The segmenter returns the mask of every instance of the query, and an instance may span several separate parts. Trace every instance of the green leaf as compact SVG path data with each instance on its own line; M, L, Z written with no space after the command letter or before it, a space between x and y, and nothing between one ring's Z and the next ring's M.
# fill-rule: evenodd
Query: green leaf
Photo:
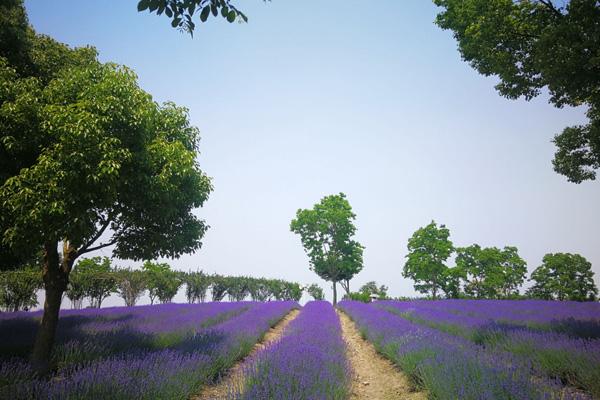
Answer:
M205 6L202 10L200 16L200 20L205 23L208 18L210 11L210 6Z
M227 18L227 16L229 12L228 6L227 8L226 6L221 8L221 14L223 18Z
M227 19L230 23L234 22L236 18L236 14L235 11L231 10L227 15Z
M138 3L137 8L139 13L140 12L146 10L149 6L149 0L140 0Z
M179 17L177 17L173 19L171 23L172 27L175 27L179 26L180 23L182 19Z
M212 3L210 7L213 15L214 16L216 17L218 14L218 10L216 5Z
M165 13L170 19L173 15L173 13L169 7L167 6L165 9Z

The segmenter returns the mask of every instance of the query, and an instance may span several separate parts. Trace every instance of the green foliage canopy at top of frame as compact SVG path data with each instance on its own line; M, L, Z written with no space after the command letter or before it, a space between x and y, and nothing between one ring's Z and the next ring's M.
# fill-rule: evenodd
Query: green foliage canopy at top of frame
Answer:
M557 149L553 163L555 171L567 177L569 181L579 183L585 180L594 180L600 165L600 54L600 4L595 0L572 0L565 2L550 0L517 1L511 0L433 0L442 10L435 21L438 25L453 32L463 59L484 76L495 75L501 80L496 87L500 94L511 99L523 97L527 100L539 95L545 87L550 95L550 102L558 107L586 105L589 124L567 127L553 139Z

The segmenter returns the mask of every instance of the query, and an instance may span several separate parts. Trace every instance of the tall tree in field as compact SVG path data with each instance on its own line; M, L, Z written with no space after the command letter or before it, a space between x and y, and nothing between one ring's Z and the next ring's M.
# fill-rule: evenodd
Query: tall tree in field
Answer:
M200 169L196 159L199 139L198 129L190 126L186 110L171 104L159 105L138 86L135 74L127 68L98 62L93 48L72 49L45 36L36 35L29 27L19 0L0 4L0 17L8 14L22 17L20 24L0 24L0 37L11 36L21 44L0 45L0 246L14 254L33 254L43 251L42 271L45 293L44 311L32 354L33 365L41 373L48 372L51 350L54 342L62 296L67 287L70 273L77 258L92 251L112 246L113 256L134 260L177 256L198 249L207 226L192 213L193 208L202 206L211 191L211 182Z
M594 273L591 268L591 263L582 256L578 254L564 253L557 253L553 254L546 254L543 258L543 263L532 272L530 280L534 281L534 285L528 290L528 294L534 297L546 299L584 301L590 301L595 300L598 294L598 290L593 279Z
M567 127L553 139L557 149L553 162L555 171L566 176L569 181L579 183L585 180L593 180L600 165L600 44L600 3L596 0L434 0L435 4L443 8L436 21L441 28L451 30L456 38L462 57L481 74L488 76L492 75L501 79L496 88L500 94L511 99L522 97L529 100L538 95L546 88L550 94L550 102L558 107L586 105L589 121L587 125Z
M454 250L452 242L449 240L450 232L444 225L437 226L434 220L430 224L422 228L418 229L408 241L408 249L407 260L404 266L403 273L403 277L412 279L415 283L414 286L416 290L422 293L431 293L432 299L437 299L439 291L445 286L445 281L447 274L448 267L445 263Z
M525 279L527 271L525 262L518 254L517 247L507 247L500 249L495 247L483 248L475 244L470 246L456 249L457 253L456 262L458 270L462 272L464 281L464 290L466 294L478 298L500 298L518 294L518 289Z
M362 257L364 247L352 238L357 230L353 223L356 217L344 193L326 196L311 209L299 209L296 214L296 218L292 220L290 227L291 231L299 235L305 251L309 258L310 268L324 280L332 282L333 290L333 304L337 303L337 283L343 280L349 280L363 268Z

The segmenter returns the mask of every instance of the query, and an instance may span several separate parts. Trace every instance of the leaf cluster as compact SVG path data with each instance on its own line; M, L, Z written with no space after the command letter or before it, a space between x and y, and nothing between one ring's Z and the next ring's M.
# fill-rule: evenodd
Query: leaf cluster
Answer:
M229 0L139 0L137 7L139 12L146 11L160 15L164 14L167 18L171 19L171 26L186 32L193 34L196 25L193 18L196 13L199 14L199 20L203 23L207 21L209 17L221 17L231 23L235 21L240 21L247 22L248 20L245 14L241 11Z

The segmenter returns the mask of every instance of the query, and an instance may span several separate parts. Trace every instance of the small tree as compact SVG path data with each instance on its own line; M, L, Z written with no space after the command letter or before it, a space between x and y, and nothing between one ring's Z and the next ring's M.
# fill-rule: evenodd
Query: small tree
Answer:
M154 263L150 261L146 261L143 265L143 270L146 274L146 276L151 303L152 305L157 298L161 303L167 303L172 301L173 297L177 294L178 290L182 283L179 273L172 270L169 264L165 263Z
M67 297L71 302L73 309L81 309L86 295L86 277L76 271L72 271L69 277L69 282L65 293Z
M545 254L542 265L535 269L531 275L530 281L535 281L534 285L527 291L529 296L547 299L567 300L580 301L591 301L595 300L598 294L598 290L593 279L594 273L591 268L591 263L587 261L584 257L578 254L564 253L557 253L553 254Z
M229 301L242 301L246 298L249 293L249 288L247 278L243 277L226 277L225 280L227 287L227 294L229 298Z
M90 305L96 308L100 308L104 299L117 290L116 283L116 278L112 271L110 259L107 257L82 258L73 269L81 276L81 282L83 285L83 291L86 297L90 298Z
M360 288L358 292L365 294L370 298L374 295L379 299L383 300L388 298L387 293L388 287L384 285L378 287L376 281L369 281Z
M118 290L119 296L122 297L125 302L126 306L130 307L135 306L138 301L146 290L148 285L147 283L146 274L140 270L134 270L129 268L127 269L120 269L115 271L116 279L116 283Z
M227 284L225 278L221 276L217 275L213 275L211 278L211 296L213 301L222 301L225 296L226 296L227 292Z
M284 290L283 291L283 299L291 301L298 301L301 299L303 292L301 285L297 283L293 282L284 282L283 285Z
M29 309L38 305L37 294L37 290L43 287L42 277L39 268L33 267L24 269L0 272L0 309L10 312L23 311L28 311Z
M189 303L204 302L206 298L206 293L211 283L210 277L201 271L196 272L190 272L183 274L182 280L186 287L186 297Z
M248 290L253 301L262 301L262 302L270 300L272 295L267 279L251 279L249 282Z
M306 292L315 300L324 300L324 297L325 298L323 289L318 285L316 284L311 284L306 288Z
M415 283L414 288L421 293L431 293L433 299L437 299L439 290L444 286L444 280L447 276L447 267L445 262L453 252L453 247L452 243L449 239L450 231L443 225L437 226L434 220L430 224L425 227L418 229L409 240L407 259L403 271L403 276L412 279Z
M351 207L344 194L326 196L311 209L299 209L296 214L296 218L292 221L290 227L291 231L299 235L305 251L309 258L310 268L324 280L332 282L334 305L337 301L337 282L345 281L345 289L349 292L349 280L363 268L362 256L364 247L352 238L356 231L354 224L356 216L352 211Z

